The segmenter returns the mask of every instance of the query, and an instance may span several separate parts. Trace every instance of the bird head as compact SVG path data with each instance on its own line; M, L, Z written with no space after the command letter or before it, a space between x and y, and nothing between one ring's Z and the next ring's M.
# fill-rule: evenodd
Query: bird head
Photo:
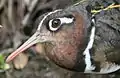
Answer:
M90 23L88 15L88 13L83 5L73 5L75 6L71 6L65 9L61 9L53 11L43 15L45 17L40 17L41 19L39 22L39 23L38 27L36 31L33 35L32 37L31 37L21 46L7 57L6 62L8 62L12 60L18 55L22 52L30 47L35 44L39 43L43 43L43 44L45 48L46 55L54 62L58 65L64 68L72 70L80 71L84 71L85 67L85 61L83 53L87 45L89 38L89 33L91 29Z

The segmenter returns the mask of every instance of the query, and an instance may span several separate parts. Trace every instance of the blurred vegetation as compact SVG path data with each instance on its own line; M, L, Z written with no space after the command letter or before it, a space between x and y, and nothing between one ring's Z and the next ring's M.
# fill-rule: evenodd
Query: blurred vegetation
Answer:
M6 70L10 68L9 64L6 64L5 59L5 55L1 54L0 55L0 70L1 72Z

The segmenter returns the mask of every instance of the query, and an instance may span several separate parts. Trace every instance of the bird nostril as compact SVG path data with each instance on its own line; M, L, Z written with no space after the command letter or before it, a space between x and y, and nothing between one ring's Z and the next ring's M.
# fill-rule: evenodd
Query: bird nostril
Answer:
M40 34L39 32L36 36L36 37L40 36Z

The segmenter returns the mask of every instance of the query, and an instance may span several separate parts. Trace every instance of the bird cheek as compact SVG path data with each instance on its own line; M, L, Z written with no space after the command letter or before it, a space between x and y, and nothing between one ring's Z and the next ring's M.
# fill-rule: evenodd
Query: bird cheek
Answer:
M39 38L39 40L44 40L44 42L54 41L53 40L53 38L51 32L47 31L40 31Z
M49 58L58 65L64 68L69 69L71 70L74 66L75 65L76 53L74 50L75 50L73 46L72 48L72 46L68 44L60 43L61 44L57 46L53 46L52 50L50 46L46 48L47 50L46 49L47 52L46 53Z

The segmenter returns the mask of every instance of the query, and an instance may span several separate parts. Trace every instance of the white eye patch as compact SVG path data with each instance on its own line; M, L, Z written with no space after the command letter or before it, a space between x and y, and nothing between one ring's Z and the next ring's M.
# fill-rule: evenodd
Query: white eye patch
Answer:
M72 23L74 19L75 18L71 18L63 17L64 18L59 18L61 22L61 24L63 24L66 23L64 24Z
M58 18L50 20L48 26L49 24L49 29L52 31L56 31L62 26L60 25L72 23L74 20L74 18L62 17L64 18Z

